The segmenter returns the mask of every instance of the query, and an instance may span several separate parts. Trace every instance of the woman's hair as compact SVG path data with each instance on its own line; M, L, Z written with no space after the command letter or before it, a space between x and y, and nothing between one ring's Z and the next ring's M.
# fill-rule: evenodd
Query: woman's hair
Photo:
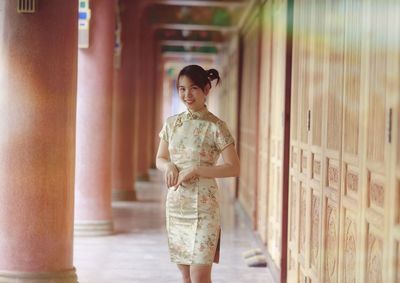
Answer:
M186 76L192 80L194 84L201 88L204 92L205 87L209 84L211 88L211 81L217 79L217 85L219 84L221 79L220 78L218 71L215 69L206 70L201 67L202 66L196 65L189 65L185 67L180 71L180 72L177 79L177 88L179 88L179 81L180 77L185 76Z

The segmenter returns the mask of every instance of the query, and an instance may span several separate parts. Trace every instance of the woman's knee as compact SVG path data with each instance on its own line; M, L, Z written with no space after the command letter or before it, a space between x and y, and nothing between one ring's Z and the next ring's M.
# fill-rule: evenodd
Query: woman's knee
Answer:
M192 283L211 283L211 266L197 266L195 267L191 267L190 271L190 275Z
M183 282L187 283L191 283L190 272L190 266L188 265L184 265L178 264L178 267L181 272L182 276Z

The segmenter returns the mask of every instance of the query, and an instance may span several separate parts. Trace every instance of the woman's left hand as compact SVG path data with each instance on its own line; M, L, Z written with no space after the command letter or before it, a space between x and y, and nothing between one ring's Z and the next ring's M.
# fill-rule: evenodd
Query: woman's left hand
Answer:
M179 186L184 184L184 182L188 181L193 178L197 176L197 166L193 166L182 170L179 172L178 180L175 186L177 189Z

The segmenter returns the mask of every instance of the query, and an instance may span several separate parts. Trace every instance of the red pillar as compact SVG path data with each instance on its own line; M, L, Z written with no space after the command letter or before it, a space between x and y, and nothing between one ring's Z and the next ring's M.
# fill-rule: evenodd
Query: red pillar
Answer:
M32 14L17 14L17 1L0 1L0 8L0 180L0 282L14 283L19 282L67 283L78 282L73 264L73 229L75 137L76 91L78 1L64 1L42 0L37 12Z
M136 179L140 181L148 181L149 179L148 169L150 168L150 156L149 152L152 147L150 133L153 113L151 112L152 102L152 87L155 83L153 73L153 59L152 36L151 27L148 26L146 18L142 18L139 25L141 26L139 38L140 44L138 52L138 58L139 66L137 74L140 74L140 78L137 82L136 106L135 117L135 142L137 157L135 160L136 164Z
M147 140L146 165L146 173L150 167L155 167L155 159L152 159L153 153L158 149L153 147L153 134L155 130L154 128L155 112L156 107L155 106L156 79L156 66L159 62L158 61L156 65L155 56L155 36L153 30L151 26L147 25L147 31L148 29L147 38L149 46L149 56L147 66L147 75L149 79L147 86L147 95L148 93L147 102L147 120L148 120L146 132L147 136Z
M153 144L153 152L151 156L151 161L155 164L156 157L156 153L160 140L158 134L162 127L164 121L163 108L163 93L164 71L164 63L161 52L161 47L159 42L155 42L155 47L154 54L156 63L154 68L156 73L154 98L154 106L153 127L152 125L153 131L153 136L152 140Z
M77 109L76 174L75 180L76 194L75 217L75 235L103 235L112 234L113 228L111 202L111 150L113 71L113 59L115 24L115 0L97 0L91 2L90 45L88 49L79 49L78 56L78 86Z
M112 196L113 200L136 200L136 195L134 183L135 170L134 161L134 83L135 69L135 54L137 51L137 42L136 38L137 27L136 23L137 19L136 1L120 0L120 5L125 8L121 11L122 33L122 45L121 64L120 68L114 71L113 121L112 161Z

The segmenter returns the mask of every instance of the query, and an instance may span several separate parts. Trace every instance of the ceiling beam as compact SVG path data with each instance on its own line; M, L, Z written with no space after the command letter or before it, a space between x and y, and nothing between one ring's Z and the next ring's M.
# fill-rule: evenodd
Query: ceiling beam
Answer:
M175 66L176 67L181 69L189 64L198 64L203 66L208 64L211 65L215 65L216 59L212 58L194 58L190 60L182 60L182 58L174 57L165 57L163 58L165 62Z
M210 31L216 31L225 32L236 31L238 27L234 26L224 26L208 25L188 24L172 24L160 23L156 23L152 26L156 29L166 29L185 30L189 30Z
M166 52L162 54L162 56L165 61L178 63L182 65L186 65L189 63L193 63L200 62L214 64L217 58L217 56L216 55L196 54L188 55L184 56L184 54L179 54L171 52Z
M217 54L213 54L198 52L174 52L166 51L168 52L163 52L162 55L164 57L172 57L185 59L189 60L194 58L199 59L204 58L211 59L215 59L217 56Z
M218 48L221 48L223 45L224 44L210 41L203 41L177 40L163 40L159 42L161 43L159 44L166 46L195 46L206 47L210 46L212 47L214 46Z
M187 0L155 0L151 3L158 4L166 5L183 6L190 6L211 7L227 7L225 8L238 7L243 6L247 4L246 1L242 0L242 1L238 0L232 1L211 1L203 0L205 1Z

